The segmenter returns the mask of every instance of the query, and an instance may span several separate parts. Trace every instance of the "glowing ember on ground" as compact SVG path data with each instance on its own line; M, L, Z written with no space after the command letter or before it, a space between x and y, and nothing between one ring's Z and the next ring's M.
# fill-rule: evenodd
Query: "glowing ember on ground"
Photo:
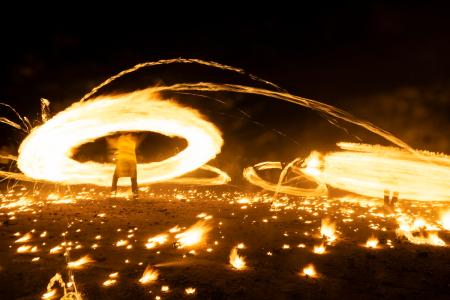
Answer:
M182 230L181 229L178 225L176 226L175 226L170 229L169 230L170 233L176 233Z
M163 285L162 287L161 285L161 291L165 293L169 292L169 286L167 286Z
M85 265L89 263L91 263L95 261L88 255L86 255L75 261L68 262L68 268L73 269L77 269L81 268Z
M322 244L314 246L313 251L316 254L324 254L326 252L326 248L323 243Z
M183 232L176 235L177 241L179 243L179 247L181 248L186 247L190 247L195 246L203 242L206 234L212 229L212 227L204 221L199 221Z
M63 250L63 247L62 247L58 245L59 246L56 246L50 249L50 254L54 254L59 253Z
M397 236L401 237L405 237L408 241L414 244L427 244L435 246L446 246L446 243L438 235L434 230L433 226L429 225L424 219L420 218L413 219L409 216L405 214L401 214L396 219L399 225L396 231ZM428 227L432 228L429 231Z
M147 249L151 249L159 245L162 245L167 242L168 238L168 235L166 234L160 234L158 235L157 235L148 239L146 244L145 245Z
M189 295L191 295L195 293L196 291L196 289L192 287L189 287L185 289L185 293Z
M116 242L116 247L122 247L128 245L129 241L128 243L128 240L120 240Z
M373 234L366 242L365 247L369 248L373 248L374 249L378 248L378 245L379 241Z
M239 256L238 253L237 246L232 248L229 258L229 261L232 267L238 270L242 270L246 268L246 264L245 259L243 256Z
M29 241L32 237L31 233L28 233L24 235L20 238L15 241L15 243L23 243Z
M102 285L106 287L112 286L113 285L118 281L114 279L109 279L105 281L104 281Z
M325 218L323 219L322 219L320 231L321 236L325 237L329 242L334 242L332 241L336 240L335 229L335 223L331 222L329 218Z
M139 280L140 283L143 284L147 284L156 281L159 275L159 272L155 269L153 269L150 265L148 266L147 266L142 276Z
M56 295L56 291L58 290L55 289L53 289L47 292L42 295L41 299L51 299Z
M301 273L301 275L313 278L317 278L318 276L318 275L313 264L308 264L308 265L304 267Z
M20 246L17 250L18 253L24 253L31 252L32 246L30 245L22 245L24 246Z

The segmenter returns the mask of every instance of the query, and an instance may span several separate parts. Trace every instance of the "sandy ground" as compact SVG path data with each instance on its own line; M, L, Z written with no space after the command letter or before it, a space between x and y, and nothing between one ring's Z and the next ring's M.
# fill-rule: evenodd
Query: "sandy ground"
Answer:
M380 202L354 201L350 199L306 200L292 197L276 208L270 205L271 197L255 193L244 193L228 188L196 189L155 187L151 191L143 192L137 201L123 197L111 198L97 190L67 193L63 196L50 196L42 192L40 196L31 196L31 191L16 189L15 193L2 196L0 236L0 299L39 299L45 292L50 278L59 272L67 282L68 273L64 248L70 247L69 260L73 261L87 254L95 261L73 271L75 282L84 299L381 299L450 299L450 248L425 245L414 245L402 239L397 239L394 231L397 225L394 219L381 216ZM203 219L213 229L205 235L203 242L195 247L177 247L175 235L167 231L175 226L188 227ZM336 223L338 239L326 246L326 253L321 255L313 253L313 246L323 242L319 234L321 219L327 216ZM447 206L442 203L400 203L399 207L426 218L435 219L438 212ZM229 265L229 255L232 248L242 242L246 246L237 252L246 259L246 270L236 270ZM138 282L148 264L159 270L159 279L144 286ZM169 241L150 250L145 247L148 238L161 233L168 233ZM319 274L318 279L300 275L302 269L309 263L313 264ZM363 246L372 233L380 240L380 249L369 249ZM108 287L102 286L109 274L118 272L115 284ZM18 253L17 249L22 245L38 246L34 253ZM65 242L65 246L60 253L50 254L50 249ZM449 231L440 231L439 236L449 245L450 235ZM14 242L30 231L31 239L22 243ZM115 245L120 240L126 240L131 248ZM186 294L185 288L195 288L194 294ZM61 298L63 291L59 289L55 298ZM162 291L162 286L168 286L168 292ZM71 203L59 203L62 198ZM40 237L45 230L46 236Z

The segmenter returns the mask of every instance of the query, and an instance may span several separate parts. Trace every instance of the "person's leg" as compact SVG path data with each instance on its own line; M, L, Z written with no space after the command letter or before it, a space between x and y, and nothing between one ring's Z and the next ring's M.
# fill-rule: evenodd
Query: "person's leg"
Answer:
M131 178L131 182L132 188L133 197L136 198L138 197L138 191L137 178L137 174L136 170L135 170Z
M390 191L386 189L384 191L384 205L387 206L389 205L390 199Z
M117 170L115 170L112 181L112 185L111 192L113 193L117 193L117 183L118 181Z
M397 201L398 201L399 193L395 191L393 194L393 196L391 200L391 207L394 208L395 208Z

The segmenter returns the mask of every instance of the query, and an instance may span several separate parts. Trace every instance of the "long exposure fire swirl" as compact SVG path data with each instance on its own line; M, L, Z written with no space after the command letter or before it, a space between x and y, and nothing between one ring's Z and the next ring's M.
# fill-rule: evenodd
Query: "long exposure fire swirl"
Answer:
M33 131L23 142L19 151L18 166L28 177L44 180L69 184L79 184L88 183L104 186L110 185L110 177L114 170L114 165L91 162L81 163L70 158L74 148L89 141L121 131L150 131L160 133L167 136L176 136L185 138L189 144L186 149L174 156L163 161L144 164L139 164L139 181L143 184L169 180L201 167L218 154L223 143L220 131L212 124L206 120L195 110L181 106L174 102L159 100L151 89L147 89L127 94L97 98L86 102L76 103Z

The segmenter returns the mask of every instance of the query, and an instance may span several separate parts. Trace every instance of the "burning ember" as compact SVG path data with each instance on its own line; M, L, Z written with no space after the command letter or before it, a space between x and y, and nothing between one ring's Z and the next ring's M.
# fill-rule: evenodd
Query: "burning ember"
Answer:
M183 232L176 235L175 237L177 238L177 242L180 248L197 246L197 245L202 243L203 241L204 243L205 235L213 228L208 224L202 220L193 225L189 228Z
M246 268L246 264L245 259L243 256L239 256L238 253L238 246L232 248L229 258L229 261L231 265L234 269L241 270L245 269Z
M148 239L146 244L145 245L147 249L151 249L154 248L159 245L162 245L167 242L168 238L168 235L166 234L160 234L158 235Z
M75 261L69 262L68 263L68 268L73 269L79 269L83 267L86 264L94 262L94 260L88 255L87 255Z
M308 264L308 265L304 267L301 273L302 276L304 276L312 278L318 278L318 275L313 264Z
M23 243L29 241L32 237L31 233L28 233L24 235L20 238L15 241L15 243Z
M326 248L323 243L322 244L314 246L313 251L316 254L322 254L326 253Z
M109 279L103 282L103 286L108 287L113 285L116 284L117 280L113 279Z
M142 276L139 280L140 283L143 284L147 284L156 281L159 275L159 272L155 269L154 269L149 265L148 265L145 270Z
M56 289L53 289L47 292L42 295L41 299L51 299L55 296L57 291Z
M192 287L189 287L185 289L185 293L188 295L190 295L195 294L196 290L196 289Z
M378 245L379 241L373 234L367 241L365 245L365 247L374 249L378 248Z
M323 218L322 221L320 231L321 236L326 238L328 242L332 242L336 240L335 229L335 223L331 222L329 218Z
M405 214L403 214L397 217L397 221L400 227L396 230L396 234L400 237L404 237L410 242L414 244L427 244L435 246L446 246L446 244L438 235L433 226L429 224L423 219L414 219L409 216Z

